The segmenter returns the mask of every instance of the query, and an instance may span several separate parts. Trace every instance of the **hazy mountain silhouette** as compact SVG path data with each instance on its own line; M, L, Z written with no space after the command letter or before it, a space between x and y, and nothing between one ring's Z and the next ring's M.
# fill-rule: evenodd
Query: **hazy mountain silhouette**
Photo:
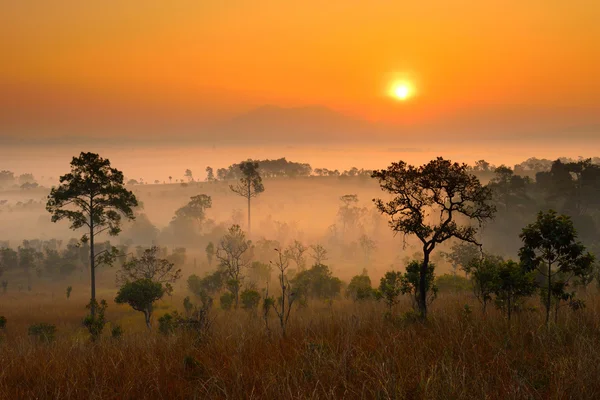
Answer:
M265 105L234 117L212 126L210 130L218 135L218 140L223 141L243 143L269 142L292 143L314 142L321 143L349 139L366 138L366 135L373 135L379 131L379 127L367 121L351 117L322 106L310 106L286 108L273 105Z

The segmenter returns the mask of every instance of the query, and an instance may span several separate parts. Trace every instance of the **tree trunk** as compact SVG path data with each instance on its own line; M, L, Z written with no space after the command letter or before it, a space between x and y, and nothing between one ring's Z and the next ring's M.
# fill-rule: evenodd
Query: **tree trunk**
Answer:
M91 283L91 291L90 314L94 318L96 310L96 298L95 275L95 260L94 237L94 230L93 219L94 218L90 217L90 261Z
M150 322L152 311L152 306L148 306L150 307L146 310L144 310L144 313L146 325L148 329L151 329L151 322Z
M249 194L248 199L248 231L249 237L251 234L251 198Z
M426 245L424 248L424 257L422 265L421 265L419 281L419 309L422 319L427 319L427 293L426 289L427 275L428 266L429 262L429 258L431 250L428 250Z
M511 303L511 296L509 295L507 300L508 306L507 313L509 325L510 325L511 319L512 304Z
M547 291L546 306L546 316L545 323L547 327L549 323L550 314L551 300L551 287L552 289L551 282L551 262L548 262L548 280Z

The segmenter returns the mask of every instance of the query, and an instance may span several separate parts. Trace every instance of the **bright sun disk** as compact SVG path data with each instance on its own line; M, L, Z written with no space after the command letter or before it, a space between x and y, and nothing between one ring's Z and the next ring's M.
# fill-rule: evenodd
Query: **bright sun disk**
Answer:
M412 91L411 87L408 83L402 82L398 82L393 85L390 94L395 98L399 100L403 101L407 99L412 96Z

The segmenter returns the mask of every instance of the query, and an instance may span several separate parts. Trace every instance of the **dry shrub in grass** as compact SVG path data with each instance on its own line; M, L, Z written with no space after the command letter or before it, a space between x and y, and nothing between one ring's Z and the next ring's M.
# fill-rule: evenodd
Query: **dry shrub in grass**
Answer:
M481 398L498 399L597 398L600 393L600 352L600 300L589 297L587 308L576 312L561 312L559 325L546 329L542 312L523 312L516 314L510 327L500 311L491 308L485 320L471 296L442 294L433 305L428 322L391 324L383 320L385 306L381 303L340 301L329 307L320 302L310 303L308 308L295 311L288 324L286 337L268 335L261 318L251 318L242 310L216 311L210 335L201 341L189 330L178 330L167 336L143 330L143 317L136 320L141 333L127 331L120 340L112 340L107 336L96 342L73 337L77 322L59 325L59 333L52 345L42 345L27 339L13 310L5 310L12 325L0 347L0 398L54 398L73 399L106 398L122 399L191 398L230 399L246 398L339 399L418 399ZM119 307L111 307L110 321L115 324L128 315ZM403 299L398 306L399 314L411 308L408 299ZM80 308L67 308L68 313L79 313L79 317L68 320L80 321ZM48 310L38 309L28 318L37 318ZM474 311L466 319L464 304L469 304Z

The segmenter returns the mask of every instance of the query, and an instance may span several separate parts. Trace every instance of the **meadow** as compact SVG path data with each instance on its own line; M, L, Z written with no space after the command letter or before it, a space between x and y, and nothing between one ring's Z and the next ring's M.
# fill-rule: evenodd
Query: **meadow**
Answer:
M9 321L0 342L0 398L113 399L171 398L226 399L250 398L331 399L447 399L451 398L498 399L598 398L600 394L600 351L600 304L597 293L587 293L588 307L577 312L561 312L558 324L545 329L543 315L535 305L517 315L511 324L496 310L489 310L485 318L470 292L442 293L434 303L427 323L414 319L407 300L396 306L393 318L385 318L382 304L372 301L357 303L342 299L329 304L314 302L307 307L293 310L287 337L282 338L275 321L271 321L271 332L267 331L261 315L241 310L227 312L216 309L211 312L212 325L206 336L201 337L185 332L166 335L145 329L142 315L127 307L110 304L107 313L109 323L101 340L92 343L81 324L82 306L87 297L86 287L76 287L70 299L48 293L21 293L2 296L3 312ZM58 331L54 341L47 344L27 335L27 328L34 322L56 323ZM175 296L158 303L157 316L178 307L182 299ZM110 324L119 324L125 329L122 338L111 338Z

